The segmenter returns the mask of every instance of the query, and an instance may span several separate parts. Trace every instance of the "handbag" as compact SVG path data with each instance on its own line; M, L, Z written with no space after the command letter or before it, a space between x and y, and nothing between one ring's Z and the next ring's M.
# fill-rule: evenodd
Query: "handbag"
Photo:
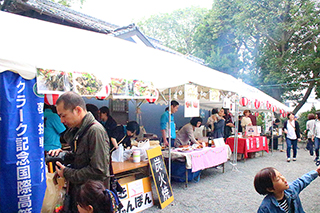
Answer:
M121 202L119 198L118 193L123 193L123 189L116 178L113 172L112 162L110 158L110 163L109 167L110 171L110 190L114 193L114 197L116 201L115 203L116 207L115 205L113 208L116 212L121 210L123 208L123 204Z

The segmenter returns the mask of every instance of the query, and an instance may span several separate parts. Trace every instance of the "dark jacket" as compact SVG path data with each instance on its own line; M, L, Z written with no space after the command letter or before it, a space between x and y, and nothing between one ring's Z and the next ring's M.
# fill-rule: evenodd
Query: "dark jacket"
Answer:
M214 123L214 127L213 136L214 140L216 138L222 138L224 137L224 133L225 121L224 119L220 119L220 120Z
M75 200L76 191L80 185L84 183L90 179L103 181L108 189L110 188L110 183L109 179L110 175L110 171L109 167L110 163L109 146L109 139L105 130L103 126L97 121L89 111L84 118L82 124L80 128L72 128L68 129L64 135L65 140L67 141L72 148L72 152L67 154L65 158L70 160L71 166L64 169L64 176L66 180L70 182L70 189L71 203L73 211L77 213ZM77 136L83 132L87 126L93 124L83 135L79 141L78 139L76 151L75 149L74 142Z
M107 132L108 134L109 139L111 138L112 132L117 126L117 124L115 120L110 116L109 115L107 121L103 124L102 122L102 124Z
M300 129L299 124L296 120L295 123L295 131L297 138L297 139L301 138L300 133ZM284 123L284 129L287 129L288 121L287 119Z

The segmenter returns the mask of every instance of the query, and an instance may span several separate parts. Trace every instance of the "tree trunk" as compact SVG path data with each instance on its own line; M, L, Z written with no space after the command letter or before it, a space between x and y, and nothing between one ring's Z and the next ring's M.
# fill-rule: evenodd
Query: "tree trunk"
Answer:
M294 115L295 114L300 110L307 100L311 93L313 88L314 88L315 84L315 81L311 81L307 90L303 98L295 108L293 111Z

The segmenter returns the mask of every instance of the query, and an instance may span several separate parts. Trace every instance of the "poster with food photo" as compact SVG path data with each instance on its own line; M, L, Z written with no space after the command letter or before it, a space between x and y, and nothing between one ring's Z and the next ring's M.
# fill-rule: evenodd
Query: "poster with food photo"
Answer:
M57 94L62 93L73 90L73 77L71 72L66 72L58 70L37 68L37 89L39 94Z
M185 104L184 117L199 117L200 113L200 107L199 100L187 101L186 99Z
M91 73L85 72L73 72L74 86L74 91L83 96L105 96L107 95L107 91L106 87L108 87L108 79L103 79Z
M133 94L133 88L132 88L128 85L129 81L127 79L121 78L111 78L111 86L112 94L114 98L124 99L130 97L130 92L131 94L131 98ZM132 92L129 91L129 89L132 90Z
M198 87L194 85L186 84L185 87L185 102L184 117L198 117L200 113L200 109L198 97Z
M138 80L134 80L134 98L141 99L156 97L156 90L153 85L152 82Z

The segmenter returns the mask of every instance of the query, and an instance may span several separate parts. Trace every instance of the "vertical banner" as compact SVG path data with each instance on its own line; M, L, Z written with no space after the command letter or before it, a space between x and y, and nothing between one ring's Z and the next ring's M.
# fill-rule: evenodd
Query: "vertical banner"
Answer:
M200 111L200 107L198 97L198 87L194 85L186 84L185 85L185 104L184 113L184 117L199 117Z
M42 202L44 197L46 186L43 141L43 97L36 96L36 79L26 80L19 75L9 71L0 73L0 159L0 212L16 212L20 213L29 212L41 212Z

